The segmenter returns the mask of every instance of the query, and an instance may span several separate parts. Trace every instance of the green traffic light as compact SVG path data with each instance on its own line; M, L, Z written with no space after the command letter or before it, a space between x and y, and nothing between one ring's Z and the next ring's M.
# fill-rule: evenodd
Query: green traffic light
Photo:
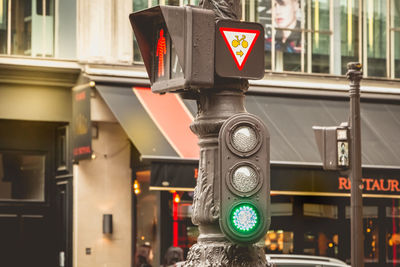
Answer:
M231 211L230 216L231 226L238 232L244 234L250 234L256 230L257 230L260 223L259 213L257 209L252 205L248 203L237 204Z

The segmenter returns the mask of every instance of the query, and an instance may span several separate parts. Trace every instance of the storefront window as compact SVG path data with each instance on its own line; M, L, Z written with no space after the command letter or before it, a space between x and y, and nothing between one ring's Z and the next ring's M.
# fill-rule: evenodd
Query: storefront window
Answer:
M150 257L147 259L156 261L160 257L157 254L159 244L159 240L157 240L157 226L158 222L157 217L158 197L159 191L149 191L150 181L150 171L147 170L136 172L136 181L134 184L135 187L136 201L136 255L143 253ZM136 262L139 259L135 258Z
M365 262L378 262L379 258L379 231L378 222L377 218L366 218L363 220L364 228L364 252Z
M363 206L363 217L366 218L378 218L378 207L374 206ZM345 211L346 215L346 219L350 219L350 215L351 211L349 206L346 206L346 210Z
M17 152L0 152L0 200L24 200L45 201L45 156L28 154Z
M392 205L386 208L386 215L387 219L386 230L386 261L394 265L400 262L400 201L393 199L392 201Z
M399 258L400 254L400 232L393 232L389 231L391 232L387 232L386 237L386 262L395 264L399 262L398 256Z
M193 210L192 204L193 198L193 192L185 192L181 191L172 193L172 199L171 216L173 221L172 226L172 242L171 246L178 247L182 248L185 256L186 256L188 252L190 247L197 242L197 238L199 235L199 231L197 226L193 225L191 218Z
M54 56L54 0L16 0L10 1L4 0L0 0L0 54L16 55L40 57L50 57Z
M277 230L269 230L265 236L264 242L265 250L266 253L271 253L288 254L293 253L294 247L294 242L293 244L294 237L294 233L289 231Z
M303 211L305 216L309 216L325 218L336 219L338 218L338 207L334 205L317 204L309 203L305 203L303 206Z
M366 57L365 61L367 62L367 72L368 76L386 77L387 73L386 62L386 16L386 1L376 0L368 0L364 2L364 54Z
M365 262L379 262L379 238L378 215L378 206L363 206L363 214L364 248L364 252ZM349 206L347 206L345 211L346 215L346 219L350 219L350 215L351 211Z
M307 231L304 235L304 247L303 251L305 254L334 257L337 258L339 253L339 236L337 233L333 233L328 230L322 231L316 230Z
M270 208L272 217L277 216L292 216L293 214L293 204L291 203L271 203Z

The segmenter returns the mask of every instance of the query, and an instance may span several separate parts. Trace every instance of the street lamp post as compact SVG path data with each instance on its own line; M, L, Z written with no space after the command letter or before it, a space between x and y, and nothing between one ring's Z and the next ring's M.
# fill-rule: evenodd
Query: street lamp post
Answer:
M354 267L364 267L364 246L363 223L362 182L361 177L362 173L361 162L361 144L360 109L360 81L362 78L362 70L361 72L362 65L359 63L348 63L347 66L348 71L347 73L347 77L350 81L350 120L349 124L350 128L350 166L351 196L351 265Z

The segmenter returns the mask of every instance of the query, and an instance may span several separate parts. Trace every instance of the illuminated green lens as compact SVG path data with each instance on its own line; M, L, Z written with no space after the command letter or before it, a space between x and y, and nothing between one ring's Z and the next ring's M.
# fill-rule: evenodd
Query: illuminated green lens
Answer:
M255 230L256 230L260 222L259 214L257 210L253 205L249 204L245 203L247 204L240 204L233 208L230 215L230 219L233 227L236 231L243 233L250 233Z

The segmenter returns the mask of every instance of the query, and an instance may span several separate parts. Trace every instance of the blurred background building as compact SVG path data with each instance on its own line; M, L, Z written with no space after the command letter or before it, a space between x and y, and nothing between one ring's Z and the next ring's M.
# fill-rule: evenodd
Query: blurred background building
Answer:
M152 0L0 0L0 266L134 266L136 249L144 244L152 249L153 267L162 263L169 246L180 246L186 253L198 236L198 229L190 220L193 191L199 171L197 138L188 128L196 113L196 103L173 94L160 96L151 94L149 81L128 18L131 12L158 5L197 5L198 1ZM346 64L351 61L363 62L364 78L361 85L362 147L363 154L365 261L367 266L400 266L400 0L243 0L242 5L243 20L261 22L265 27L265 78L251 82L246 99L247 110L261 117L268 126L271 136L271 200L272 224L262 243L267 253L302 253L335 257L350 262L350 220L349 181L341 173L323 171L312 129L313 125L337 125L348 120L348 82L345 76Z

